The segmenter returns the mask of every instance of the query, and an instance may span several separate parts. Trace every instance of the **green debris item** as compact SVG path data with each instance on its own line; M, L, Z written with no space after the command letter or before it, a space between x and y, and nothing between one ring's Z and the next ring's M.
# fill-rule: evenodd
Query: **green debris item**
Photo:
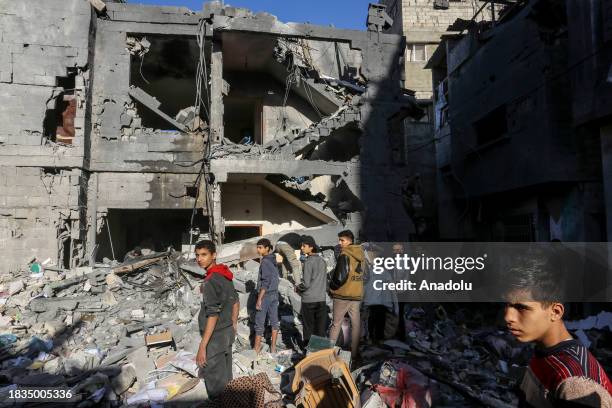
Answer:
M36 262L35 262L31 264L30 268L30 272L35 274L42 273L43 271L43 267L40 263Z
M306 348L310 353L322 350L327 349L333 348L335 344L329 338L312 335Z

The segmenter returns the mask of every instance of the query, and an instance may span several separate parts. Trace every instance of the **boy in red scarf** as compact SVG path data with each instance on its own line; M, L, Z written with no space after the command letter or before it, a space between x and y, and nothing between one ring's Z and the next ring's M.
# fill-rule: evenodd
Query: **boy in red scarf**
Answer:
M233 274L227 266L222 264L216 264L216 246L211 240L204 240L197 243L195 247L196 261L201 268L205 269L207 273L201 288L203 300L198 319L199 327L202 337L196 357L196 363L201 369L200 373L204 379L209 397L213 398L220 395L228 382L232 379L232 347L235 337L239 307L238 295L233 285Z

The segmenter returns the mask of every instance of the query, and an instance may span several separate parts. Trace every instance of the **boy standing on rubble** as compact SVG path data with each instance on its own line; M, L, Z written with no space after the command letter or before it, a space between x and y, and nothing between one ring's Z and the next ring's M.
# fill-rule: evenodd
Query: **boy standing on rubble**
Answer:
M361 246L354 243L354 234L349 230L343 230L338 235L338 240L340 248L340 254L337 260L336 270L331 273L335 274L340 269L346 268L347 276L343 284L339 288L330 290L333 301L333 321L330 330L329 338L332 342L336 343L344 317L347 313L351 321L351 352L353 360L358 359L359 349L359 343L361 327L360 308L363 295L363 286L364 272L363 263L365 259L364 252Z
M265 329L266 320L269 319L272 329L270 351L273 355L276 351L276 343L279 327L278 309L279 303L278 293L279 281L279 272L276 263L276 259L271 242L267 238L262 238L257 243L257 251L261 257L258 280L257 291L258 295L256 304L255 333L256 334L254 348L258 354L261 350L261 344Z
M326 264L322 257L318 254L318 248L313 237L309 236L302 236L301 250L307 258L304 263L302 280L296 288L301 297L301 315L303 323L303 339L304 345L307 345L312 334L317 336L324 337L327 324L326 290L327 282L327 269Z
M195 247L196 261L200 267L206 270L206 276L202 284L201 289L203 300L198 318L199 328L202 337L196 357L196 363L201 368L200 373L204 379L207 391L210 398L216 397L222 393L227 383L232 380L232 346L237 328L237 322L239 310L239 302L237 293L232 283L233 275L230 269L225 265L216 263L216 246L211 240L204 240L197 243Z
M522 395L519 406L540 408L561 407L612 407L612 386L603 368L586 347L571 336L563 322L564 306L559 300L563 297L558 278L558 270L549 266L543 261L533 256L518 260L512 272L514 282L508 294L505 312L505 321L510 332L519 342L533 342L537 347L525 373L521 386Z

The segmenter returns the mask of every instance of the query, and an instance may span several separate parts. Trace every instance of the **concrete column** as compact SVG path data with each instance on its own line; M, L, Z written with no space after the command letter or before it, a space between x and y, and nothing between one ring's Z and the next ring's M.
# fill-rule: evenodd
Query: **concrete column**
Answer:
M224 134L223 118L224 114L223 93L223 65L222 44L217 41L213 40L213 46L211 58L211 85L210 89L211 95L210 118L210 143L220 143L223 138Z
M91 173L88 181L87 190L87 223L88 227L86 249L87 258L90 266L93 266L95 262L95 256L97 244L96 242L97 230L97 205L98 183L98 173Z
M212 239L219 245L223 242L225 225L224 224L224 220L222 216L221 189L221 185L219 183L215 183L209 186L212 190L212 214L209 215L214 221L214 231L211 231Z

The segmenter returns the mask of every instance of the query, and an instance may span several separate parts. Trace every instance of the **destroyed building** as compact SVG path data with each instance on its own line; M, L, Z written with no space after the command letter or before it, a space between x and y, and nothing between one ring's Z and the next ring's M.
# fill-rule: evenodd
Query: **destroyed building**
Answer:
M406 36L406 47L403 60L404 69L402 77L403 87L413 91L418 104L423 110L423 116L417 118L409 117L404 120L405 144L406 148L398 152L397 162L405 164L409 177L403 181L409 189L418 191L418 199L409 211L416 225L413 238L417 240L434 240L438 238L437 213L437 184L435 147L432 74L430 69L426 67L427 62L438 46L443 35L460 33L474 17L475 21L492 21L499 12L501 6L491 2L472 0L468 1L428 0L380 0L394 23L385 31ZM480 13L475 12L482 9Z
M135 246L161 250L171 246L178 250L207 234L220 243L286 231L333 226L335 231L347 226L370 240L407 239L410 221L402 207L398 180L407 175L403 166L391 157L395 145L402 143L404 117L421 115L413 97L399 88L404 41L400 35L382 33L386 22L372 11L367 31L344 30L305 24L279 22L274 16L210 2L197 12L178 7L157 7L87 0L23 2L3 1L0 19L0 115L5 123L0 132L0 268L4 274L23 268L34 258L68 268L108 258L120 259Z
M528 2L508 2L494 22L473 24L462 34L447 34L427 65L433 70L440 238L456 240L510 241L606 241L605 219L612 216L604 210L601 142L596 117L606 115L599 100L610 85L605 81L609 66L609 48L599 39L601 54L595 59L581 45L590 38L601 38L597 26L582 24L590 13L585 2L539 0ZM594 21L605 21L601 7ZM601 72L600 77L593 77L591 72Z

